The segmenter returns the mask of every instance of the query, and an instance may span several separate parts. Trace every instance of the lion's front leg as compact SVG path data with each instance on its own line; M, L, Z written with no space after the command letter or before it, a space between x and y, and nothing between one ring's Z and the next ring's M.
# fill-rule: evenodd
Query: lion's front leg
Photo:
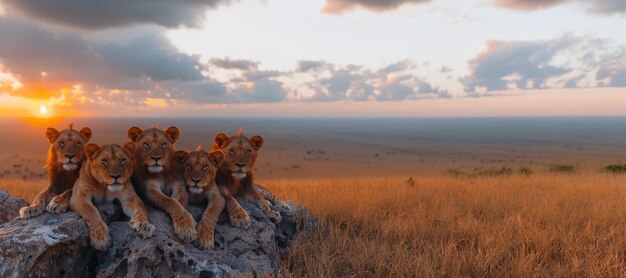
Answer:
M209 204L203 215L201 220L198 226L198 239L197 237L198 244L201 249L208 249L210 250L214 248L214 234L217 223L219 216L223 210L225 205L225 200L219 192L215 185L214 188L210 189L207 194L209 199Z
M42 214L46 205L54 195L51 189L50 184L45 189L40 192L34 199L31 205L21 208L19 212L20 214L20 218L24 219L28 219L36 216Z
M135 194L131 185L127 191L128 197L121 199L121 204L124 212L127 216L131 218L130 223L131 226L140 237L144 238L148 238L153 236L155 230L155 226L149 222L149 218L148 213L143 203L139 197Z
M74 194L70 200L70 205L74 211L80 215L85 222L89 230L90 242L93 247L98 250L103 251L107 250L110 240L110 236L108 227L101 217L97 209L91 201L91 196L88 196L79 192L74 192Z
M183 208L183 206L176 200L165 195L154 185L149 184L146 193L146 197L150 203L167 213L173 221L173 227L177 237L186 241L193 241L196 237L196 223L191 214Z
M251 224L251 220L248 214L245 210L230 193L226 188L219 188L221 194L225 201L225 207L229 217L229 221L232 226L247 229Z
M63 194L58 195L53 198L52 199L46 208L46 210L50 213L60 213L67 212L69 209L69 205L70 199L72 196L73 189L69 189L62 193Z
M269 218L274 219L275 222L279 223L282 219L281 214L276 211L272 210L267 201L261 194L257 191L255 186L251 186L249 191L246 196L249 199L254 201L263 211Z
M265 187L258 184L254 184L254 186L261 195L268 201L273 205L279 205L280 209L285 212L290 212L293 210L290 205L283 201L270 191L266 188Z

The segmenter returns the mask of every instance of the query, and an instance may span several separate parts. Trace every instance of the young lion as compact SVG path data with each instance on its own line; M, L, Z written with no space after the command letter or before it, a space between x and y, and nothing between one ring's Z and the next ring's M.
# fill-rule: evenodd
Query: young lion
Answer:
M79 175L79 169L84 159L83 145L87 143L92 136L92 131L87 127L83 128L79 131L74 130L71 123L68 128L59 132L57 129L51 127L47 129L46 135L50 144L46 166L48 173L49 184L34 199L31 205L20 209L20 218L27 219L41 214L46 206L51 200L55 196L71 189Z
M222 133L216 135L211 151L219 150L224 154L225 160L217 174L216 180L219 188L225 200L230 222L232 226L246 228L252 223L246 211L240 206L235 197L243 196L255 202L264 212L269 217L278 222L282 221L279 213L271 209L265 198L253 184L252 170L257 157L257 153L263 144L263 138L258 135L253 136L249 139L244 135L241 128L234 136L230 137Z
M182 176L173 169L172 161L174 157L174 145L180 134L178 127L170 127L163 131L154 127L143 131L137 127L131 127L128 131L128 138L137 145L134 155L136 165L132 179L137 190L148 203L166 212L172 220L175 233L181 239L192 242L196 237L196 224L191 214L186 210L187 202L187 195Z
M218 218L223 210L225 201L219 191L215 181L216 173L223 161L223 155L221 151L206 152L200 147L189 153L182 151L177 151L175 156L179 158L189 198L189 204L197 205L201 205L209 202L205 211L197 227L197 238L198 246L202 249L214 249L214 233Z
M134 143L129 142L122 147L116 144L104 145L100 147L95 144L89 144L84 148L87 158L83 164L79 177L75 183L70 201L71 208L83 218L89 230L91 245L98 250L106 250L110 241L108 226L103 220L93 203L109 202L119 200L125 214L131 218L130 225L141 237L146 238L153 236L155 228L148 220L148 214L141 199L137 196L131 183L130 178L133 172L133 162L132 155L136 147Z

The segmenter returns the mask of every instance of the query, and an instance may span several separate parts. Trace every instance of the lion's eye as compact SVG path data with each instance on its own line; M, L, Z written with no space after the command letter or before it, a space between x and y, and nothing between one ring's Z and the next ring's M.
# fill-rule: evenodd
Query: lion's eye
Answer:
M61 147L65 147L65 143L63 142L58 142L59 146Z
M79 147L81 144L81 142L76 142L75 145L77 147Z
M125 159L121 160L120 164L123 165L124 165L128 162L126 161L128 160Z
M189 164L188 163L185 167L190 170L192 169L192 166Z
M106 167L108 167L109 163L107 160L102 160L101 163Z
M230 155L233 156L235 155L235 150L234 149L230 149L229 152Z
M209 166L208 165L204 165L202 169L205 170L207 170Z
M150 148L150 144L146 142L147 143L145 143L142 145L146 148Z
M161 145L161 148L165 149L166 147L167 149L167 143L165 143Z
M253 153L252 152L251 150L247 150L246 153L247 156L249 156Z

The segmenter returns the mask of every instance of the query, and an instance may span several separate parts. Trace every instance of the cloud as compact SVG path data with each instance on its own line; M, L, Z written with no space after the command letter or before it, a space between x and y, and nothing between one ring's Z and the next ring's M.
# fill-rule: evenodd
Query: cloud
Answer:
M405 4L411 4L425 3L431 0L326 0L326 3L322 10L323 13L339 14L359 8L364 8L376 12L380 12L395 9Z
M623 78L626 73L626 46L615 46L611 41L584 37L575 37L565 36L557 39L537 41L488 41L486 50L467 62L471 73L461 79L467 93L520 89L571 88L578 87L623 87L625 83Z
M227 57L223 59L215 58L210 59L210 63L218 67L225 69L231 69L246 70L250 69L257 68L259 63L257 62L253 62L246 60L232 60L228 57Z
M190 0L186 1L166 0L147 0L117 1L97 0L93 1L73 0L40 1L35 0L3 0L6 9L15 11L29 18L39 21L83 29L98 29L143 24L154 24L170 28L182 26L198 27L202 22L207 10L223 4L229 4L231 0Z
M324 68L328 66L328 64L324 61L303 60L301 60L297 62L296 68L296 72L306 72L313 71L315 70Z
M557 6L570 3L576 3L585 6L589 12L599 14L605 14L609 15L616 14L626 14L626 1L622 0L595 0L591 1L579 0L493 0L496 6L503 8L524 11L531 11L551 8Z

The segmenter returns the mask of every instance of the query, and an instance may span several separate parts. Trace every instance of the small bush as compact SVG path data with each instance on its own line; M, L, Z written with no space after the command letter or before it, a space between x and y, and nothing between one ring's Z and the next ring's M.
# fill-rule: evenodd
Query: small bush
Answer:
M572 173L576 172L576 169L574 165L570 165L561 164L557 165L552 165L550 168L550 172L557 173Z
M605 169L607 172L614 173L626 173L626 164L611 164L613 165L606 166Z
M504 167L500 168L480 169L475 169L474 174L476 176L504 176L513 174L513 172L512 168Z
M523 166L519 168L517 172L522 175L528 176L532 174L533 172L530 168Z

